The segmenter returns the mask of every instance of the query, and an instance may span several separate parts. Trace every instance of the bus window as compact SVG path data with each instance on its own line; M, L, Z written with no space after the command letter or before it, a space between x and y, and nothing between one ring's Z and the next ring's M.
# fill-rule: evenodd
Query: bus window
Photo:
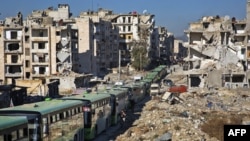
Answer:
M4 141L4 139L3 135L0 135L0 141Z
M57 121L61 120L60 115L61 114L56 114L56 121Z
M92 114L91 110L89 106L85 106L84 108L83 106L84 114L84 127L89 128L91 127ZM94 111L93 109L92 111Z
M55 140L57 139L64 140L73 139L78 130L84 126L83 124L84 120L83 117L83 113L78 113L78 115L75 111L75 107L74 109L67 110L67 112L62 112L65 113L72 113L72 114L65 118L62 118L56 122L50 124L50 131L51 131L49 135L51 140ZM56 114L59 115L61 114ZM63 115L62 113L61 115ZM74 134L72 134L73 132ZM66 127L68 128L65 128Z
M44 137L48 136L49 132L49 127L47 118L43 118L43 137Z
M60 119L64 119L65 116L64 115L65 112L59 114L60 118Z
M39 133L40 134L41 133L40 130L38 118L35 119L30 122L32 122L30 127L29 130L30 138L33 140L38 140L40 137Z
M17 131L13 131L11 134L12 141L13 140L17 140Z

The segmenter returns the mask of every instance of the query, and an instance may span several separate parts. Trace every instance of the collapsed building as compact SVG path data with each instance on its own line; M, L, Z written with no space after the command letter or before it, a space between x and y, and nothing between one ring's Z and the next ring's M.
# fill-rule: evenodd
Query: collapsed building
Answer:
M183 70L185 70L188 78L188 84L190 88L199 87L205 88L218 87L238 88L239 87L249 87L250 81L250 75L249 71L250 67L250 48L249 44L250 40L250 37L248 32L250 23L248 19L246 20L238 20L234 17L231 18L228 16L221 17L217 15L218 16L209 16L203 17L200 21L191 23L189 29L184 31L188 37L188 41L184 45L188 50L188 56L184 59ZM250 16L249 8L250 10L249 1L247 7L247 17Z

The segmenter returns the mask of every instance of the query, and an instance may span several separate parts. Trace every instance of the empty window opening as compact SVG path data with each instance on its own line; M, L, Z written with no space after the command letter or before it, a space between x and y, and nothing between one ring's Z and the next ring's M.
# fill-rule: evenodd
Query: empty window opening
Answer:
M18 61L18 55L11 55L11 63L17 63Z
M209 24L210 23L203 23L203 27L206 28L208 28Z
M43 56L44 57L40 56L37 58L39 58L39 62L45 62L45 57Z
M244 82L244 75L235 75L233 76L232 77L232 82L234 83L241 82L239 83Z
M44 34L42 30L39 32L39 36L42 37L44 36Z
M45 49L45 43L38 43L38 49Z
M17 39L17 32L16 31L12 31L11 34L11 39Z
M21 67L19 66L9 66L8 72L13 74L16 73L21 73Z
M29 30L28 26L27 28L26 26L24 30L26 31L24 32L26 32L30 31Z
M60 36L61 32L60 34L60 31L56 31L56 36Z
M224 76L225 78L225 82L230 82L230 75L226 75Z
M45 74L46 68L44 67L39 67L39 74Z
M30 78L30 72L26 72L26 78Z
M20 49L19 48L19 44L17 43L10 43L12 44L8 44L8 50L13 51Z
M190 76L191 83L191 87L199 87L199 86L201 82L200 78L198 77L200 76L192 76L191 78Z
M30 67L30 61L28 60L25 61L25 66L26 68Z
M246 52L246 49L244 48L241 49L241 53L243 56Z
M25 36L25 42L29 42L29 36Z

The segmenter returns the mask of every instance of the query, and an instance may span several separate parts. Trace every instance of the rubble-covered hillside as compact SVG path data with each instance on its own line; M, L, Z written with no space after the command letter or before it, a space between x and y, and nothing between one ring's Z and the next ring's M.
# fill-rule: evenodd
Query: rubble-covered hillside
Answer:
M135 120L130 128L116 138L117 141L149 141L166 140L171 137L173 141L199 141L202 139L206 139L206 141L212 141L223 140L223 124L250 124L250 98L248 93L248 89L233 89L219 88L212 91L201 89L190 92L182 93L176 96L180 100L171 105L167 101L163 101L161 97L156 98L149 101L145 103L144 107L137 107L135 111L135 115L139 108L143 108L139 119ZM185 82L185 77L180 76L176 77L172 74L169 78L179 78L177 79L173 79L176 83L180 82L181 83Z

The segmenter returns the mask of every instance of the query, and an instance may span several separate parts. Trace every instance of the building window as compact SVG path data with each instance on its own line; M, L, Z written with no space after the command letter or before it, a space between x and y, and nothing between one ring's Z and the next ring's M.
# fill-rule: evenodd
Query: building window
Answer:
M128 31L131 31L131 26L128 26Z
M42 37L43 37L44 34L42 30L39 32L39 36Z
M46 71L45 67L39 67L39 74L45 74L45 70Z
M17 39L17 32L16 31L12 31L11 34L11 39Z
M11 55L11 63L17 63L18 61L18 55Z
M126 28L127 27L123 26L123 32L125 32Z
M60 36L60 31L56 31L56 36Z
M12 43L8 44L8 50L13 51L18 51L20 46L19 45L18 43Z
M28 68L30 67L30 62L31 61L27 60L25 62L25 67Z
M26 78L30 78L30 72L26 72Z
M125 17L123 17L123 23L125 23Z
M29 36L25 36L25 42L28 42L29 40Z
M45 43L38 43L38 49L45 49Z
M128 23L131 23L131 17L128 17Z
M244 55L246 51L246 49L244 48L241 49L241 54Z

